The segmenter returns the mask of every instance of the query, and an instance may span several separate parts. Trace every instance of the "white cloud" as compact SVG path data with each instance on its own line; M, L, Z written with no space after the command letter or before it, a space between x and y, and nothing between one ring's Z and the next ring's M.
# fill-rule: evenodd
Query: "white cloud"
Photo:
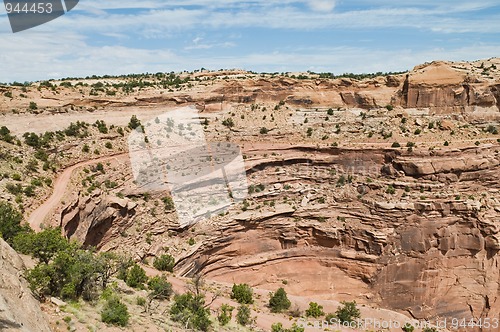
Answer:
M398 71L412 68L417 64L438 59L449 60L472 60L490 57L500 53L500 45L490 44L480 44L451 49L431 49L427 48L403 49L370 49L358 47L315 47L288 52L278 50L256 51L246 54L206 56L199 52L190 52L185 55L166 48L153 50L115 46L90 46L84 37L70 32L62 32L57 39L45 33L30 32L26 34L9 35L9 43L5 44L5 34L0 34L0 42L3 46L0 55L0 82L13 81L26 81L72 76L81 77L92 75L140 73L146 72L194 70L203 67L212 69L231 68L240 68L258 71L303 71L308 70L333 72L337 74L348 72ZM222 47L221 43L211 47Z
M476 2L457 0L452 5L433 0L409 0L397 3L391 0L347 0L343 2L332 0L181 0L162 1L142 0L88 0L79 4L71 13L40 27L17 34L11 34L6 15L0 17L0 46L0 81L47 79L56 76L85 76L95 74L114 74L192 69L203 67L215 69L243 67L252 70L281 71L310 70L339 72L349 71L356 72L383 71L407 69L419 63L436 59L469 60L500 55L500 47L497 36L500 29L500 14L493 12L480 17L467 15L472 11L481 10L496 5L496 1L480 0ZM390 49L370 49L351 46L363 44L358 41L344 43L345 47L298 49L297 40L293 36L294 31L309 31L322 28L321 33L334 34L341 30L367 31L365 39L378 38L372 30L383 29L412 29L427 37L447 38L447 34L476 33L479 41L470 41L461 48L436 50L417 40L413 49L404 51L396 45ZM273 49L263 42L251 51L239 51L231 40L236 40L240 44L245 43L245 30L254 28L291 30L286 54L283 49ZM165 45L169 38L176 37L180 39L185 36L185 40L175 45ZM112 38L110 45L103 47L98 36ZM358 10L342 7L347 1ZM233 48L230 56L224 56L224 49ZM203 50L219 56L207 57ZM236 39L225 38L232 33ZM126 42L130 47L119 46ZM149 46L137 46L143 42ZM126 9L141 8L135 11Z
M315 11L324 12L331 12L335 7L335 1L333 0L309 0L308 3L311 9Z

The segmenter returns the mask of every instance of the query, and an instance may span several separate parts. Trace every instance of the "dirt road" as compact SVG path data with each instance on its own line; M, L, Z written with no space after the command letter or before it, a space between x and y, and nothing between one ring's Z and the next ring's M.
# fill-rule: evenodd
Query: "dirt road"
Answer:
M32 229L38 232L42 230L42 226L46 218L62 199L66 191L66 189L70 181L73 171L81 167L114 159L124 159L128 158L128 153L122 153L90 160L77 163L65 169L56 179L54 183L52 195L41 205L36 210L32 212L28 219L28 222Z

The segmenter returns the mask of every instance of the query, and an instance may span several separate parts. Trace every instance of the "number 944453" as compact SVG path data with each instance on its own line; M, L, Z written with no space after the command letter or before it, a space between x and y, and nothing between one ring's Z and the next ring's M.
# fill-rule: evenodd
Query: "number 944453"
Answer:
M8 14L14 13L17 14L22 14L20 13L26 14L30 13L35 14L51 14L53 11L53 5L49 2L45 3L39 2L40 3L17 2L13 3L5 2L5 8Z

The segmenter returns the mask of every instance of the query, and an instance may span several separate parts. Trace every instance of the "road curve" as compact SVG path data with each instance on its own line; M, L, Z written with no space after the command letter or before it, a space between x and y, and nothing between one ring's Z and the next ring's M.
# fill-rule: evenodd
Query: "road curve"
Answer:
M73 171L80 167L89 165L114 159L123 159L128 158L128 153L120 153L114 155L106 156L90 160L80 162L66 168L56 179L53 186L53 191L50 197L46 201L30 214L27 222L34 231L38 232L42 230L41 226L50 212L57 206L63 197L72 175Z

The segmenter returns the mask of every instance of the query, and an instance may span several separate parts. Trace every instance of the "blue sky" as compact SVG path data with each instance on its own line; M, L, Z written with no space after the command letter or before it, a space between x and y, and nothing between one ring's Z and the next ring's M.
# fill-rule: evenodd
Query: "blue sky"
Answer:
M346 72L406 71L423 62L435 60L473 60L500 56L500 1L426 0L281 0L185 0L158 1L150 0L80 0L79 5L66 15L42 26L12 35L4 7L0 8L0 82L25 81L76 76L193 70L203 67L214 70L236 68L265 72L300 71L332 72L338 74Z

